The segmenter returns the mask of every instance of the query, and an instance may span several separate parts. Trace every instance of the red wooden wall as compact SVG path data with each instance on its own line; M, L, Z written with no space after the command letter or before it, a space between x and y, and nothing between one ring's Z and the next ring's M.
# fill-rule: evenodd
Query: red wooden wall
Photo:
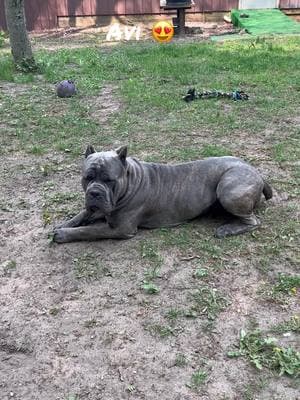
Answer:
M40 30L55 29L57 26L57 18L61 16L87 16L122 15L157 14L162 13L159 0L25 0L25 6L27 25L28 30ZM194 0L195 6L192 7L191 12L229 11L230 9L238 7L239 0ZM280 0L280 8L300 8L300 0ZM0 29L5 30L6 28L4 9L4 0L0 0Z
M300 8L300 0L280 0L280 8L285 9L287 9Z

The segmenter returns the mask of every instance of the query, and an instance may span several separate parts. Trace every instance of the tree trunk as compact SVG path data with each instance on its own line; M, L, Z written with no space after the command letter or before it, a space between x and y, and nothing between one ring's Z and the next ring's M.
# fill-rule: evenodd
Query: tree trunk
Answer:
M5 0L5 8L6 20L9 33L11 48L14 61L17 68L27 72L30 71L36 70L36 64L33 55L30 42L27 34L25 16L24 4L24 0Z

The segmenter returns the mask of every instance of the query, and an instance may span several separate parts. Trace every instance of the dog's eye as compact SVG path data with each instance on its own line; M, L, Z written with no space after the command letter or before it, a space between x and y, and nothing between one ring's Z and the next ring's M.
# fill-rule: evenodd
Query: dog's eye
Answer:
M103 182L108 183L106 184L110 184L114 182L114 180L107 177L105 177L104 179L103 177Z
M89 181L93 180L94 178L94 174L89 174L86 176L86 180Z

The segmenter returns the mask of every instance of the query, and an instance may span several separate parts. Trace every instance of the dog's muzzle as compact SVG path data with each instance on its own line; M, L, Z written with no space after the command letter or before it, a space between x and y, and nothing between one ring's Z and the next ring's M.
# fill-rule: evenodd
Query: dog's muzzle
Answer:
M109 214L113 209L113 203L111 194L109 189L105 185L94 183L87 187L85 197L86 209L93 212L98 211L102 212L105 214Z

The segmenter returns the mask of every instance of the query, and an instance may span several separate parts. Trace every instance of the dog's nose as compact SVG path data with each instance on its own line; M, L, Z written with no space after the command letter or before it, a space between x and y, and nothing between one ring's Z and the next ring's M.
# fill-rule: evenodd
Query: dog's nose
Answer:
M90 189L92 190L88 190L90 191L88 192L91 197L98 198L100 195L99 191L98 191L94 189Z

